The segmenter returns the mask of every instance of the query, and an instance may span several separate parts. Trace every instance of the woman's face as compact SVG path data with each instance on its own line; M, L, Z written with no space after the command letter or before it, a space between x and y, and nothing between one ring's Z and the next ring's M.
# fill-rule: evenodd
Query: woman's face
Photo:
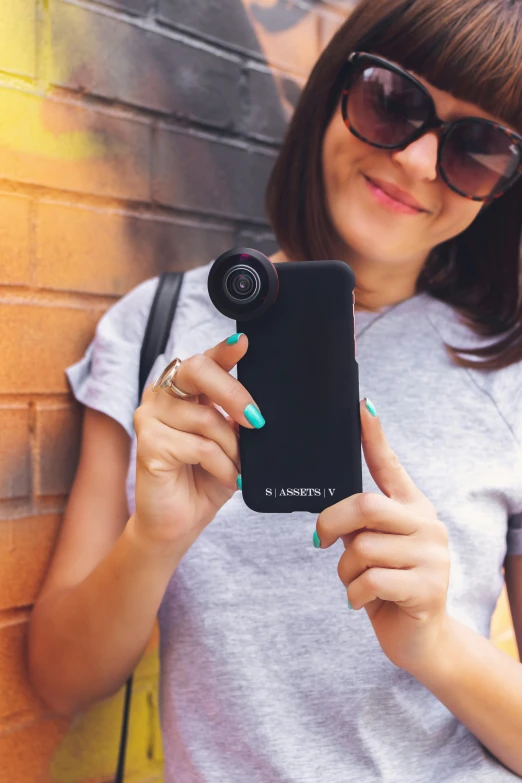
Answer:
M436 172L439 131L429 132L400 152L375 148L360 140L349 131L343 121L339 104L325 134L323 146L323 168L328 208L335 228L349 250L348 257L354 254L375 261L392 263L423 262L433 247L459 234L469 226L482 208L482 203L469 200L452 191ZM414 74L426 87L433 98L438 116L446 121L466 116L473 116L500 121L477 106L457 99L431 85L423 79ZM414 211L408 214L399 212L382 201L386 199L367 182L366 177L393 185L417 200L425 211Z

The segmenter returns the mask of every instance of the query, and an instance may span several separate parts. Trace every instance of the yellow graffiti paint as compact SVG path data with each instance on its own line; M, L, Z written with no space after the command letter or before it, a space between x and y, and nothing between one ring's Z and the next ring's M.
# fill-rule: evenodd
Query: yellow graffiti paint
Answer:
M45 100L23 93L16 89L0 88L0 112L2 119L0 126L0 147L32 154L43 158L67 161L104 156L105 144L101 137L82 126L82 114L77 117L66 105L49 100Z
M50 31L49 7L35 0L0 0L0 148L12 150L52 161L76 161L104 156L106 144L103 135L89 126L92 121L88 113L78 111L74 105L52 99L53 90L47 78L52 62L61 73L70 66L67 62L67 50L62 48L59 53L52 51ZM74 36L89 37L89 29L73 29L71 33L71 50L74 50ZM37 43L36 29L38 20L40 33ZM61 62L55 62L58 56Z
M3 0L0 4L0 70L18 75L31 77L35 75L36 69L36 33L35 0Z
M72 722L68 732L54 753L49 769L53 783L75 783L79 780L90 780L113 776L116 770L123 706L124 688L115 697L98 703L84 713L77 716ZM125 782L130 783L134 781L153 780L158 783L162 782L163 759L158 708L157 680L158 664L157 651L152 651L144 656L136 672L132 698L132 705L127 750Z

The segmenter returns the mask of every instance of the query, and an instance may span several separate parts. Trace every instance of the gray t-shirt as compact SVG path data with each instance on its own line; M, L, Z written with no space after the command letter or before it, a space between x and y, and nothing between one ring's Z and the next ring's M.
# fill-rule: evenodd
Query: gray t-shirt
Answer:
M343 545L341 540L327 550L315 550L311 542L317 516L311 513L261 514L249 510L238 490L188 551L170 581L160 609L160 704L166 783L502 783L522 779L500 764L429 690L385 657L364 609L350 611L336 569ZM504 584L501 570L506 553L522 555L522 362L494 372L457 368L449 359L442 341L461 347L479 345L479 338L458 321L455 310L423 293L374 313L355 311L361 398L366 395L374 402L390 444L417 485L434 504L449 533L451 565L447 612L488 639L491 617ZM78 400L111 416L126 429L133 442L127 485L129 509L134 510L135 448L133 412L137 403L140 347L156 283L157 277L138 285L103 316L84 358L66 371ZM150 373L151 381L169 361L203 351L236 331L235 322L215 310L206 291L211 263L186 271L170 340ZM363 491L379 491L363 460Z

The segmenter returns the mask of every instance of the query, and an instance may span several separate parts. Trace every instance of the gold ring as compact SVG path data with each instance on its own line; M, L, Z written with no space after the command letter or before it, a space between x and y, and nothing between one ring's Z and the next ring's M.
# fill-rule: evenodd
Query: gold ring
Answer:
M170 394L179 398L185 399L197 396L183 391L174 385L173 380L182 361L178 358L176 358L168 364L154 383L152 390L156 393L162 389Z

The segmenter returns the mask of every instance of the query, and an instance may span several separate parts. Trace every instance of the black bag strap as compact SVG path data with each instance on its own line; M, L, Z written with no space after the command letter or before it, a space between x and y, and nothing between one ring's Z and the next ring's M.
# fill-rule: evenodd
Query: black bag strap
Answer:
M183 271L164 273L160 275L157 287L151 307L140 354L139 383L138 404L141 400L146 381L157 357L164 352L169 337L183 279ZM126 684L122 725L115 783L123 783L130 708L133 679L132 674Z
M169 336L183 278L183 272L172 272L161 274L152 304L145 332L140 355L139 386L139 401L141 399L147 378L157 357L164 352Z

